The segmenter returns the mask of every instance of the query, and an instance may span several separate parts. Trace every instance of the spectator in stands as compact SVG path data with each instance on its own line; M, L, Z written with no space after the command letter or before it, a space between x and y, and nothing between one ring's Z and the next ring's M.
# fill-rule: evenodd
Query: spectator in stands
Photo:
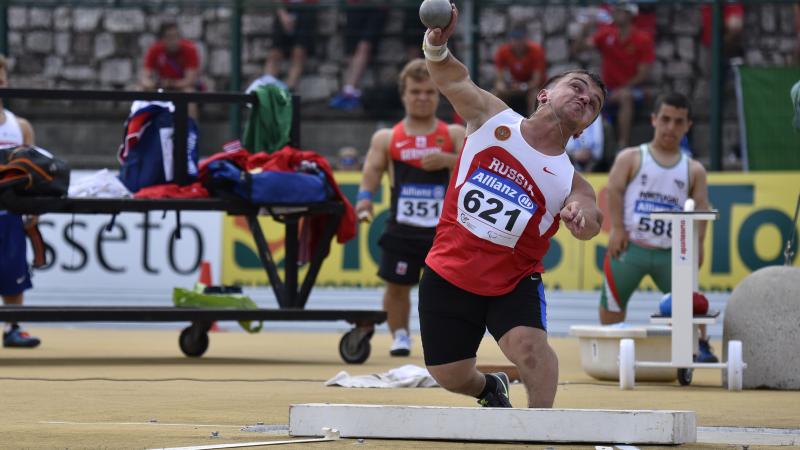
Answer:
M140 79L141 87L146 90L161 89L191 92L199 89L199 57L197 47L189 40L182 38L176 22L167 21L162 24L159 31L159 40L148 49L144 59L144 65Z
M170 21L166 21L161 24L159 31L159 40L150 47L145 56L143 69L141 73L140 82L142 89L147 90L159 89L186 92L202 91L206 89L200 80L199 72L200 60L197 48L190 40L182 38L177 23ZM188 108L188 115L197 121L199 114L199 109L197 103L189 103Z
M496 72L494 93L520 115L527 116L532 111L536 96L546 77L546 64L544 50L539 44L529 39L524 25L517 25L509 32L509 41L501 45L497 50L494 56L494 61Z
M727 63L732 58L739 58L743 56L742 36L743 24L744 8L741 3L725 3L723 6L723 27L722 48L723 56ZM703 25L701 41L705 48L710 48L712 39L712 5L708 4L701 5L701 12Z
M304 66L308 55L313 54L316 25L316 10L310 7L296 6L302 4L314 4L317 0L283 0L287 3L294 5L287 8L278 8L275 12L274 45L265 64L265 73L280 80L281 67L284 57L289 56L290 63L285 82L286 87L290 90L294 90L303 72Z
M0 209L0 294L4 305L22 305L24 292L32 287L30 273L27 260L27 247L25 225L22 216ZM28 121L3 108L3 102L0 98L0 147L10 147L34 144L34 135L32 127ZM16 347L31 348L40 345L40 340L23 331L17 323L7 323L3 333L3 347ZM0 54L0 88L8 87L6 58ZM35 224L36 217L31 217L27 219Z
M602 116L598 116L591 125L584 130L578 137L571 136L565 148L576 170L580 172L592 172L597 164L603 159L604 141L604 137L603 120Z
M330 106L336 109L349 110L356 109L361 106L361 91L359 87L362 78L374 50L378 47L388 11L388 6L378 6L368 7L360 5L360 0L347 0L345 40L347 53L351 55L343 82L344 84L342 91L331 99Z
M593 36L589 36L593 25L591 21L586 23L578 39L574 42L573 51L577 52L593 46L599 50L602 58L602 76L609 90L605 113L616 122L617 132L617 148L627 147L630 139L630 132L636 107L640 107L644 99L643 85L647 80L651 65L655 58L653 39L648 33L633 26L633 19L638 13L637 5L625 2L616 3L612 10L613 24L598 26Z
M359 152L356 148L349 146L341 148L338 152L335 167L337 171L361 171L361 164Z

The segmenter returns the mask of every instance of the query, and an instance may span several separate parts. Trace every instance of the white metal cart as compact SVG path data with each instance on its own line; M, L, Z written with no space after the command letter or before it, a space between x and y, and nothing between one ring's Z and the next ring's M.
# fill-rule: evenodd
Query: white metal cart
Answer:
M693 369L727 369L727 385L729 390L738 391L742 389L744 364L742 357L742 342L734 340L728 342L727 362L713 363L701 363L692 361L698 341L698 325L715 323L720 311L710 311L705 315L693 315L693 293L698 287L698 251L699 245L697 231L698 221L712 221L717 219L719 215L718 211L694 211L694 202L688 199L684 211L655 212L650 215L654 220L672 221L672 250L671 257L672 271L671 280L672 312L671 316L653 315L650 323L671 325L671 361L636 361L635 356L635 346L633 338L620 340L619 365L619 381L621 389L633 389L635 385L635 367L673 367L678 370L678 380L683 385L688 385L691 381Z

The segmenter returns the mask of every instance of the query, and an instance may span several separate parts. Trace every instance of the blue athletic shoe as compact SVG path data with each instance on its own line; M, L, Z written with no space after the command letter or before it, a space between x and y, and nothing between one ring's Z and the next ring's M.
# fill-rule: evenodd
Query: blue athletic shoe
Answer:
M695 358L696 362L709 363L715 363L719 362L718 357L713 354L711 347L708 340L699 339L698 354Z
M26 332L21 329L18 325L14 325L10 331L4 332L3 337L3 346L7 348L32 348L37 347L41 343L40 339L31 336Z
M342 110L353 110L361 107L360 97L348 94L341 93L337 95L332 98L329 104L331 108Z
M509 396L509 379L506 373L500 372L488 374L487 375L495 378L497 382L496 384L496 388L493 392L489 392L483 397L478 400L478 404L484 407L499 407L510 408L512 407Z

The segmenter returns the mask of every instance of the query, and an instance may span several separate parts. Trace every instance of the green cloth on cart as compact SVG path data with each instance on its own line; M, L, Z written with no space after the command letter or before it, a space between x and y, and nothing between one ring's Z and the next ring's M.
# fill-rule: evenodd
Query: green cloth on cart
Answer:
M173 302L176 307L191 308L240 309L256 309L258 308L255 302L247 296L242 294L210 294L204 293L205 286L198 282L193 290L186 289L177 287L173 289ZM259 321L258 325L254 326L252 321L238 321L243 329L250 333L258 333L263 327L263 321Z
M265 85L257 88L254 92L257 96L259 102L257 106L253 108L245 129L243 140L243 146L252 153L262 152L271 153L282 148L289 143L293 111L291 92L275 85Z

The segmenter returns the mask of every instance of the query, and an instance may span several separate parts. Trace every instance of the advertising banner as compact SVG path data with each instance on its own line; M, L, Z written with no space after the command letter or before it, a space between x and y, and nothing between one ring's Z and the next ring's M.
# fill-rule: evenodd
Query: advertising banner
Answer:
M39 217L39 226L46 245L48 266L33 272L34 288L80 288L88 287L113 289L142 288L162 289L169 296L174 286L191 287L197 281L200 263L203 259L210 262L213 271L221 271L220 256L223 212L181 212L179 230L174 212L153 211L148 213L122 213L114 217L107 214L44 214ZM75 170L73 177L86 174ZM219 281L218 273L213 278Z
M705 260L700 270L700 288L704 290L732 290L740 280L753 271L768 265L783 264L783 250L791 232L795 203L800 192L800 172L771 172L767 173L726 173L709 175L709 193L711 204L720 212L720 218L709 225L704 245ZM375 217L371 223L359 225L358 236L344 245L333 243L330 254L324 262L316 284L324 286L378 286L383 284L376 274L381 249L377 244L388 214L389 198L388 180L384 176L384 183L374 197ZM559 230L544 261L547 271L543 278L548 288L571 290L596 290L602 286L602 263L605 252L610 222L606 220L601 235L588 242L575 240L564 227ZM265 285L267 281L245 221L241 218L224 217L222 247L223 279L225 283L240 283L246 285ZM282 268L284 226L266 218L262 220L273 257ZM337 181L354 204L361 173L336 173ZM598 193L599 203L607 218L606 195L607 174L590 174L587 178ZM642 287L656 289L648 277ZM796 256L792 264L800 265Z

